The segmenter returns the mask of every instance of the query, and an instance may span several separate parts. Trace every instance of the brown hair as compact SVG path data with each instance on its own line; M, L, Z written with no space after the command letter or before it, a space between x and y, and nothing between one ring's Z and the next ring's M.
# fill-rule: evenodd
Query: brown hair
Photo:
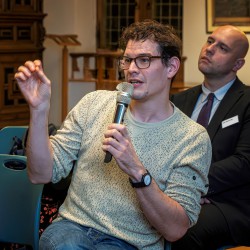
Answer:
M181 47L182 43L175 30L171 25L165 25L158 22L154 20L145 20L140 22L136 22L132 24L123 30L119 43L121 49L125 50L129 40L140 41L144 41L148 39L159 44L159 53L161 54L163 63L167 66L169 58L175 56L181 60Z

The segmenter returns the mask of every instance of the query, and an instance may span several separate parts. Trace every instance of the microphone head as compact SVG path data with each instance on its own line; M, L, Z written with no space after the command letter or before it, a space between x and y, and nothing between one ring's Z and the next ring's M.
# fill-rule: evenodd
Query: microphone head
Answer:
M116 86L116 88L117 90L122 92L126 92L131 96L133 92L134 88L133 85L127 82L122 82L120 83Z
M128 105L129 104L131 100L131 96L133 92L134 88L133 85L127 82L121 82L123 83L119 83L116 87L117 91L118 89L117 98L117 102L123 103Z

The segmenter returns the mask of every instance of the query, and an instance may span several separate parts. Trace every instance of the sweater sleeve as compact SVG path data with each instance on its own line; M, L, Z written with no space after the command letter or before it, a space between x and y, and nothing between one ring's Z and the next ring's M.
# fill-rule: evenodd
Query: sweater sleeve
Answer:
M183 141L182 150L178 152L175 165L168 179L165 193L178 202L182 205L186 212L189 217L191 226L197 222L198 216L200 212L201 206L200 204L201 196L207 193L208 187L208 174L209 168L211 161L211 143L206 131L202 130L202 132Z
M112 95L110 91L96 91L88 94L83 97L74 108L70 111L62 125L60 129L58 130L56 135L51 137L51 141L53 150L54 161L52 182L56 183L63 178L67 177L74 165L74 163L78 158L83 143L81 142L88 140L89 127L93 127L93 125L96 121L102 107L110 103L114 100L114 95ZM111 94L106 94L109 92Z

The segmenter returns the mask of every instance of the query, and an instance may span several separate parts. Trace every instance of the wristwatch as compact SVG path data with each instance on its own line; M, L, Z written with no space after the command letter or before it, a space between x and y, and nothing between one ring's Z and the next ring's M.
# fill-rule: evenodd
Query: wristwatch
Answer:
M152 181L152 177L148 171L149 170L145 170L147 171L143 176L142 174L142 178L140 182L134 182L130 179L132 178L129 178L130 183L133 188L137 188L146 187L150 185Z

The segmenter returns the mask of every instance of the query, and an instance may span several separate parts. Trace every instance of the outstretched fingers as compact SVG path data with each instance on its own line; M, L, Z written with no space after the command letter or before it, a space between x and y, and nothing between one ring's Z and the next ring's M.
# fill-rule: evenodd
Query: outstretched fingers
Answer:
M42 64L40 60L37 60L33 61L27 61L22 65L19 67L15 75L15 78L17 81L19 88L24 96L26 100L32 108L46 108L46 110L49 106L49 102L51 94L51 83L50 81L45 74L43 70Z
M44 72L41 61L39 60L35 60L34 62L35 70L39 77L41 81L41 82L45 83L49 83L50 85L50 80L48 79L44 73Z
M34 62L30 61L26 61L23 65L19 67L17 72L15 75L15 79L19 82L23 82L28 80L33 77L43 83L50 84L50 80L48 79L44 73L41 61L39 60L35 60Z

